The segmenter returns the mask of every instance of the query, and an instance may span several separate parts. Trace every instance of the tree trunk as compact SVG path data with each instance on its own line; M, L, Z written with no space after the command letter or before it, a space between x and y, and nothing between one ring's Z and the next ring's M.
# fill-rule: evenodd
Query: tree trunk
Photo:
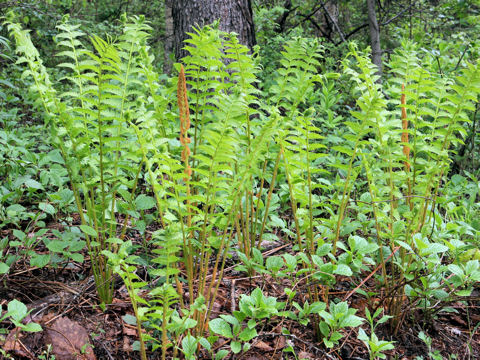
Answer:
M320 24L321 28L317 34L317 36L322 36L324 33L329 38L331 38L333 33L336 31L334 24L338 24L339 11L338 0L332 0L325 3L323 10L319 9L315 15L319 24Z
M247 45L251 50L256 43L251 0L172 0L172 9L174 33L174 38L175 56L177 61L188 54L183 49L184 46L183 41L188 38L187 33L193 31L192 26L199 27L210 24L216 20L220 20L219 25L220 30L237 33L240 44Z
M381 59L382 54L380 40L380 31L376 15L375 4L375 0L367 0L368 14L368 20L370 32L370 40L372 52L372 62L379 68L377 73L381 78L382 74L382 57Z
M172 13L172 0L165 0L165 31L164 54L164 63L163 70L165 74L170 74L172 68L172 64L171 55L174 51L174 29Z

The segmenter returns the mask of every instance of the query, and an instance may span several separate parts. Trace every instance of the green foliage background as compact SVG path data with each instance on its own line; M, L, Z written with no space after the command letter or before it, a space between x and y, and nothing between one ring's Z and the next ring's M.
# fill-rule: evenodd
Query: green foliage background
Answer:
M0 11L11 10L0 29L0 226L8 234L0 240L0 274L6 277L18 266L56 267L64 263L84 263L84 252L89 254L100 302L111 303L114 292L113 274L120 275L128 291L135 317L127 320L138 328L141 358L150 350L193 358L200 347L211 353L218 334L232 342L215 357L249 350L251 340L269 323L267 317L291 319L311 328L326 348L337 348L347 327L360 327L363 321L347 303L356 289L343 298L329 295L343 276L361 284L365 273L371 273L376 287L386 293L380 305L386 314L380 318L379 306L366 314L370 326L369 335L362 329L359 339L364 342L372 359L393 348L392 342L376 337L374 317L392 339L416 308L427 323L459 298L467 299L480 280L480 165L478 127L478 95L480 91L478 1L384 1L379 13L386 71L381 85L369 58L364 1L339 1L338 21L349 42L342 42L335 30L319 38L319 28L307 15L322 11L317 1L253 1L258 46L252 54L231 35L210 27L195 30L186 46L189 55L174 66L172 77L162 73L164 29L163 1L95 1L54 0L46 1L0 2ZM230 263L250 277L285 279L290 283L278 301L258 288L240 298L238 310L210 321L225 267ZM291 251L265 258L261 253L265 242L287 242ZM13 299L4 318L18 324L28 312ZM185 95L189 102L190 123L186 125L178 99ZM401 108L405 108L410 127L402 130ZM368 301L379 294L359 289L357 293ZM146 268L146 280L135 273L141 266ZM62 229L48 229L52 222L61 224ZM401 137L407 131L410 141L402 144ZM148 299L139 295L144 288L149 291ZM185 71L186 85L177 75Z

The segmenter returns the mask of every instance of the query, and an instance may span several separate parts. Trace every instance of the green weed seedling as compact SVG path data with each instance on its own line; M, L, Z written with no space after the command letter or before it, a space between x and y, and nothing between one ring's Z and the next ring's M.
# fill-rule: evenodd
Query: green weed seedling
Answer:
M327 348L332 348L339 343L339 341L343 336L339 331L347 327L356 327L362 324L363 319L355 315L357 310L348 308L347 302L340 302L336 304L332 302L329 308L329 312L323 310L319 312L320 317L324 320L319 323L321 333L324 336L323 341Z
M278 309L281 305L281 303L278 303L275 297L266 297L258 287L249 295L243 294L239 303L240 312L234 312L234 315L238 316L239 318L243 317L242 320L246 318L250 318L249 327L255 326L254 321L266 318L270 318L270 316L278 314Z
M237 254L242 263L236 266L236 270L246 272L249 276L253 276L256 273L264 274L269 273L265 266L263 256L260 250L256 249L257 248L252 248L252 254L253 256L249 258L246 254L238 250Z
M32 322L25 324L22 322L28 315L32 311L28 311L27 306L18 300L14 299L8 303L6 313L0 318L0 322L6 320L7 318L18 328L23 331L30 332L37 332L42 331L42 328L39 324ZM6 329L0 329L0 333L6 333Z
M470 260L464 265L460 265L452 264L448 265L448 269L453 275L448 281L456 288L463 288L465 289L456 291L456 294L460 296L469 296L473 289L473 284L480 282L480 264L479 260Z
M239 305L239 311L235 311L233 315L220 315L220 318L216 318L209 322L210 330L215 333L224 337L232 340L230 346L232 353L237 354L242 351L247 351L250 347L249 341L257 336L257 332L256 328L259 320L269 318L274 315L278 314L278 309L283 305L277 302L276 298L272 297L266 297L258 287L249 295L242 295ZM247 321L246 327L242 324Z
M14 254L10 254L5 251L9 246L9 238L7 237L3 237L5 238L0 239L0 275L6 274L9 272L10 268L12 265L14 263L20 258L19 255Z
M290 273L295 273L295 272L297 265L297 257L287 253L282 255L285 262L286 269L285 270L287 274Z
M210 359L220 360L225 358L229 353L229 351L225 349L222 349L214 353L214 348L211 346L218 340L218 336L210 336L206 338L202 337L198 338L198 342L203 348L207 350L210 355ZM198 349L198 347L195 348Z
M23 221L31 221L35 219L35 213L29 211L23 206L19 204L11 204L13 205L6 206L0 205L0 227L5 227L10 224L20 228L20 223ZM4 203L6 200L12 193L8 193L1 198Z
M236 354L242 351L247 351L250 347L249 341L254 338L257 334L255 328L251 329L247 327L242 329L241 321L243 321L242 316L240 316L240 320L237 316L227 315L220 315L220 318L213 319L209 323L209 327L211 331L226 338L231 340L230 348L233 353ZM242 342L244 343L242 348Z
M279 256L271 256L266 259L266 269L271 273L273 278L276 279L277 277L281 277L285 276L285 273L281 270L284 266L284 260Z
M228 355L228 351L224 349L220 350L215 354L213 354L212 344L219 338L217 337L211 337L207 338L201 337L195 337L188 333L181 341L181 347L179 347L180 351L182 352L186 360L193 360L197 359L196 354L198 353L199 345L200 345L204 348L210 353L211 359L220 360L224 358Z
M199 341L200 340L196 338L190 334L188 334L184 338L183 337L181 350L184 355L186 360L194 360L196 359L195 355L197 352Z
M374 265L375 263L370 255L374 254L380 247L374 242L370 242L364 238L356 235L351 235L348 240L348 248L344 247L343 244L339 243L338 247L343 249L345 252L340 255L338 259L338 262L348 264L354 273L358 273L361 269L362 270L368 269L364 264Z
M58 263L67 259L82 263L85 257L80 252L85 248L86 242L80 239L82 235L78 229L72 228L73 229L61 232L56 229L52 229L52 233L56 236L54 240L44 238L43 241L50 252L52 264L56 265Z
M134 313L134 317L124 317L124 321L132 325L136 326L139 338L139 349L142 360L146 360L147 359L144 335L142 328L142 318L143 312L139 306L141 304L148 306L148 302L138 295L139 290L147 284L145 282L141 282L139 276L135 273L136 267L131 264L135 264L136 256L129 255L129 252L132 247L132 241L121 242L119 239L110 239L110 241L115 242L116 245L121 244L117 252L111 252L107 250L103 250L103 255L107 257L112 270L122 278L129 295L130 301L132 305Z
M28 232L28 235L24 232L20 230L16 229L13 230L13 234L18 240L10 241L9 246L13 247L17 247L17 249L21 249L21 253L22 252L30 258L30 265L35 266L40 268L48 264L50 260L50 254L39 254L34 251L36 245L44 239L43 235L49 230L47 229L43 228L36 232Z
M296 280L297 274L297 265L298 265L296 256L286 253L282 255L281 259L283 266L276 275L278 277L285 277L293 282L295 278ZM268 264L267 267L268 269Z
M301 324L305 326L309 324L310 320L310 316L316 314L320 313L320 311L325 310L326 304L322 302L315 302L311 304L307 301L303 304L303 308L301 305L294 301L292 304L297 311L298 312L292 311L288 311L285 313L288 318L298 321Z
M39 360L55 360L55 355L51 354L52 350L52 346L51 344L47 344L47 347L38 357Z
M294 348L291 343L287 343L287 345L283 350L284 353L289 353L293 354L293 355L295 359L296 360L298 360L298 357L295 352Z
M182 339L183 334L192 332L192 331L196 326L198 322L194 320L195 314L206 310L205 298L199 295L189 309L183 309L179 312L175 311L168 311L172 315L166 316L167 323L165 329L175 340L178 344L178 339ZM176 295L173 294L174 288L170 285L164 284L162 287L164 288L163 292L169 291L171 294L170 299L176 299ZM200 336L199 340L204 348L209 349L204 340ZM158 294L155 288L150 294ZM172 305L172 300L170 300L170 308ZM160 299L160 304L165 300ZM156 314L161 313L163 317L163 312L161 311ZM217 341L209 338L209 341ZM154 318L150 313L148 316ZM168 296L163 295L163 297L168 298Z
M427 335L422 331L418 334L419 339L420 339L424 342L427 347L428 351L428 358L432 360L442 360L444 359L439 350L437 350L433 349L432 344L432 338ZM423 357L418 357L415 359L419 360L424 358Z
M392 341L379 340L374 331L377 326L381 324L386 322L392 316L385 315L377 320L375 320L381 313L383 309L381 308L377 309L372 316L368 308L365 308L365 312L367 320L370 326L371 335L368 337L365 331L361 328L359 330L358 340L359 339L364 342L369 352L370 360L373 360L378 358L382 359L386 359L386 355L382 353L385 351L395 349Z

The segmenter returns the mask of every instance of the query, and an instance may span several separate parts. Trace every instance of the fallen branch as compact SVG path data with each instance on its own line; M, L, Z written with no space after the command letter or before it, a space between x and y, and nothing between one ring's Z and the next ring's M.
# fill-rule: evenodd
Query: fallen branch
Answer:
M258 336L271 336L273 337L278 336L282 336L289 337L304 344L310 348L315 350L316 352L320 353L327 358L333 360L339 360L328 353L324 350L307 341L300 338L295 335L291 334L274 333L270 332L263 332L258 334Z
M386 262L399 250L400 246L397 246L388 257L385 261L381 263L376 267L374 271L373 271L356 287L351 291L344 297L343 301L345 301L349 298L362 286L379 270L384 262Z

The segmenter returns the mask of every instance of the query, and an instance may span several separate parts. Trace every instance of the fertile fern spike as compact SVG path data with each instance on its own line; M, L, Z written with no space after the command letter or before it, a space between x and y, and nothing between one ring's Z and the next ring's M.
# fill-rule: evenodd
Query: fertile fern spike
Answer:
M399 187L408 188L407 204L413 211L414 205L421 202L420 197L424 192L430 178L421 175L426 173L431 174L440 170L436 152L424 152L425 144L435 144L436 140L440 134L437 130L437 121L439 110L439 105L444 101L446 93L445 91L448 81L424 68L412 43L406 43L403 50L396 53L392 58L390 66L395 77L390 81L394 84L390 93L394 95L392 102L397 106L399 98L405 99L405 104L401 105L402 109L391 116L399 118L401 112L405 118L404 122L410 124L403 132L409 136L408 144L403 141L404 149L408 148L408 154L410 159L404 158L406 165L406 171L397 174L397 182ZM402 94L398 93L403 89Z

